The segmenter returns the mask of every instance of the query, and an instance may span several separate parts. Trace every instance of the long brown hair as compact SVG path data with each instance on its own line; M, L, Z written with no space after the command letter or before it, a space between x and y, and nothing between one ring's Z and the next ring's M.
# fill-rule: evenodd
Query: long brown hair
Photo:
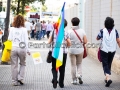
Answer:
M17 15L14 19L12 26L18 28L26 26L24 24L25 20L24 22L24 17L20 15Z

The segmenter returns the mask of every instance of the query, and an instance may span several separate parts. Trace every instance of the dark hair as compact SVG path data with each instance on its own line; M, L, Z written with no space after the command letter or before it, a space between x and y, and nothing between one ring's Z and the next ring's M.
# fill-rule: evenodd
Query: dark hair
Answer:
M79 18L75 17L71 19L72 25L74 26L78 26L80 22Z
M24 17L20 15L17 15L14 19L12 26L17 28L22 27L24 27Z
M114 25L114 21L113 18L109 17L107 17L104 23L105 27L105 28L109 29L113 29Z
M67 21L68 20L64 19L64 29L67 25Z
M33 26L35 24L33 20L32 22Z

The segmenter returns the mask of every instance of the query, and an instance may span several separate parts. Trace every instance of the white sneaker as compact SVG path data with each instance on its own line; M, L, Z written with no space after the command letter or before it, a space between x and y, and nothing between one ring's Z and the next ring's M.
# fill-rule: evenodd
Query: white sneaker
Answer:
M18 86L18 83L13 83L13 86Z
M77 80L73 80L71 83L75 85L77 85Z

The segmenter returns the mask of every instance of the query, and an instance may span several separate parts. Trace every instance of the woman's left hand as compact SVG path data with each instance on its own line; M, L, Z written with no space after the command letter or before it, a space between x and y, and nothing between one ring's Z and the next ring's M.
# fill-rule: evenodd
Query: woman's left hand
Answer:
M28 55L30 55L30 52L27 52Z

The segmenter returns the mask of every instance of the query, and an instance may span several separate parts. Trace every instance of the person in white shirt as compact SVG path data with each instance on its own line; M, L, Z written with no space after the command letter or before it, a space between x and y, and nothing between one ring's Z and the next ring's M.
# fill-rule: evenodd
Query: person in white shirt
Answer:
M29 21L28 22L26 18L25 21L25 26L28 32L28 37L30 40L30 33L32 29L32 25Z
M109 87L112 82L111 77L110 79L111 75L111 67L114 56L116 52L117 47L117 43L120 48L120 40L118 31L115 29L114 24L114 19L110 17L106 17L106 20L105 18L104 24L105 28L101 29L96 39L99 40L101 40L100 51L100 58L102 62L102 65L105 77L105 86L108 87Z
M46 28L47 38L49 38L50 34L50 32L54 30L53 23L52 25L50 21L49 20Z
M22 86L24 84L23 81L25 74L26 58L26 52L29 56L30 54L30 53L28 49L28 36L27 29L23 26L25 26L24 24L24 20L23 16L19 15L17 15L14 20L13 23L13 27L10 28L9 33L8 40L12 41L12 45L11 56L11 63L12 79L13 85L15 86L19 85L19 82ZM18 70L18 57L20 61L20 67Z
M34 37L35 25L34 21L32 21L32 27L31 38L35 38Z

